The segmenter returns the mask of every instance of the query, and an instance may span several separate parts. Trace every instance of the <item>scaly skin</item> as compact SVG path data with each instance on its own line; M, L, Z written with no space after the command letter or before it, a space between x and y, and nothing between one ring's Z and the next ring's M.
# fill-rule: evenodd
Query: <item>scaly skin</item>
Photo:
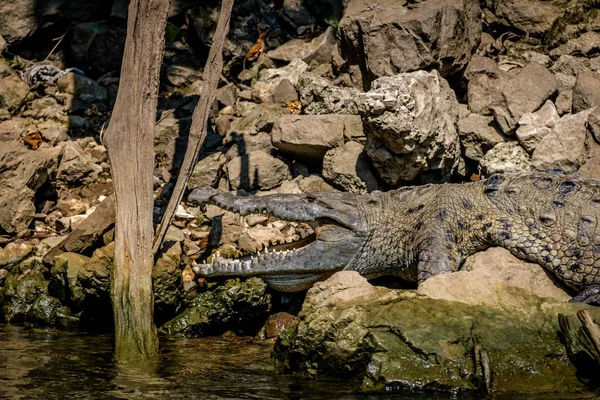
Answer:
M318 193L298 195L235 196L210 188L197 189L188 197L192 202L209 203L246 215L257 212L266 213L285 220L312 222L318 224L316 242L286 255L263 255L250 262L219 260L215 264L199 264L194 270L202 276L232 275L258 275L278 289L292 291L304 288L313 282L338 270L355 270L369 278L385 275L396 275L408 281L422 282L430 276L457 271L467 256L493 246L504 247L517 257L538 263L553 273L567 285L578 291L584 290L575 301L598 301L600 278L600 181L582 179L576 176L557 173L495 175L484 181L470 183L417 186L384 193L376 192L366 195L343 193Z

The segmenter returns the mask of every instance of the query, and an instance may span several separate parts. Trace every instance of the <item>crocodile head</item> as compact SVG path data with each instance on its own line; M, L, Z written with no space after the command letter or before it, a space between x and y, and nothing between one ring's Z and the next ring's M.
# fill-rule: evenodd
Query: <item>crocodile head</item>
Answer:
M259 196L235 196L216 189L204 187L193 191L187 200L201 204L212 204L244 216L255 214L268 215L282 220L307 223L311 225L315 233L308 238L296 243L273 247L256 255L235 259L225 259L217 255L212 263L198 264L194 267L195 273L201 276L259 276L275 289L283 291L297 291L305 289L317 281L345 268L362 249L367 231L367 218L360 206L357 195L346 193L289 194Z

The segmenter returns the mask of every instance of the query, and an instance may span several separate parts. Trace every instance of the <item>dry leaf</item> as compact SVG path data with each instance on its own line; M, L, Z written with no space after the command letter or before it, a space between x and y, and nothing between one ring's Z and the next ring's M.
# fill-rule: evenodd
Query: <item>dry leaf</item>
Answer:
M20 141L26 145L30 149L35 150L40 147L41 144L48 142L41 134L40 130L29 130L28 132L20 137Z

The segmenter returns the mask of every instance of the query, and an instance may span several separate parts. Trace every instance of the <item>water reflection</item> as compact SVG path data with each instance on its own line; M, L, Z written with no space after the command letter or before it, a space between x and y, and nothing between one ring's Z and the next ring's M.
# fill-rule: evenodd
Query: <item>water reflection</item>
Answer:
M425 399L448 399L465 398L464 394L453 395L439 394L386 394L372 395L352 393L356 388L348 381L330 381L323 379L310 379L274 373L270 356L272 344L268 342L258 342L248 338L225 337L190 339L161 339L161 356L154 365L121 368L112 361L112 337L108 335L77 333L0 325L0 399L205 399L209 400L242 399L340 399L344 400ZM552 398L547 396L527 396L528 400ZM479 396L469 395L472 399Z

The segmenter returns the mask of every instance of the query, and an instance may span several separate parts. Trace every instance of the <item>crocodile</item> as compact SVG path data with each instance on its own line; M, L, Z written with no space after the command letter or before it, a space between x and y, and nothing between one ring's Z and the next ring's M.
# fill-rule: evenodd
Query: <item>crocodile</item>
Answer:
M477 182L434 184L405 187L393 191L359 194L336 192L237 196L211 187L197 188L190 193L188 200L200 204L209 203L245 216L258 213L289 221L304 222L312 225L315 233L311 240L292 250L267 249L256 256L237 259L212 258L213 262L195 265L193 269L198 276L260 276L273 288L283 291L302 290L340 270L355 270L369 279L390 274L418 284L434 275L457 271L467 256L494 246L503 247L519 258L539 263L578 294L571 300L595 304L600 298L600 182L556 171L544 173L498 174Z

